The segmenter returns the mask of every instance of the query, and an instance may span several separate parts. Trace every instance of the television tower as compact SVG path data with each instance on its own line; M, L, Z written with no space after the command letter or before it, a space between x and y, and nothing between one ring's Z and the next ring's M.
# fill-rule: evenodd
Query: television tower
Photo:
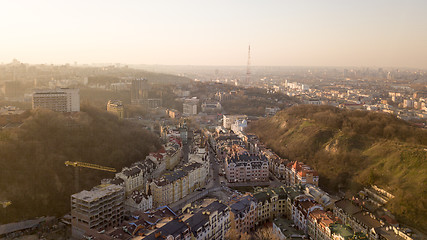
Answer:
M246 80L246 84L249 85L250 81L250 77L251 73L250 68L250 46L249 44L248 51L248 58L247 65Z

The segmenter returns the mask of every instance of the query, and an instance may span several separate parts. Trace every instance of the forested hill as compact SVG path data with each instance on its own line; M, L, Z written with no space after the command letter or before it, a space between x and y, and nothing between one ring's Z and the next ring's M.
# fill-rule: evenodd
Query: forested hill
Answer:
M261 140L280 155L291 160L300 160L314 167L320 173L320 186L326 190L333 191L343 190L353 194L365 185L375 184L389 191L396 196L386 207L401 220L427 232L427 132L423 129L415 128L391 115L365 111L350 111L327 106L300 105L281 111L273 117L260 120L251 124L248 130L258 135Z
M71 115L58 113L46 110L36 110L25 114L21 127L0 131L0 200L11 200L13 204L4 209L0 207L0 223L4 223L41 216L52 215L60 216L70 211L70 195L74 193L73 177L74 169L64 165L64 161L79 161L98 164L115 168L118 170L144 158L151 151L160 147L159 139L137 125L119 119L115 116L89 106L82 106L82 111ZM112 178L115 174L89 169L80 169L80 189L88 189L100 183L101 178Z

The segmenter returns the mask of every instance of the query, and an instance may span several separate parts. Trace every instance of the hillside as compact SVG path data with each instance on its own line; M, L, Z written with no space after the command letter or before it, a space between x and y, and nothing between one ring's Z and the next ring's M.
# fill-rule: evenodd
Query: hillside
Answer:
M70 196L74 191L73 179L74 169L64 165L65 160L80 161L113 167L119 170L123 167L142 159L151 151L159 147L159 143L156 137L137 126L125 121L118 120L115 116L89 106L82 106L82 112L69 115L44 110L39 110L28 112L20 128L0 131L0 200L11 200L13 204L4 209L0 207L0 224L40 216L53 215L60 216L70 211ZM113 174L90 169L80 169L80 189L89 189L95 185L99 184L101 179L114 176Z
M366 185L375 184L389 191L396 196L393 200L389 202L387 208L397 216L399 220L423 230L427 232L427 151L427 132L422 129L417 129L391 115L364 111L353 111L343 110L327 106L318 106L300 105L282 111L273 117L260 120L251 124L248 131L257 134L261 140L280 155L291 160L300 160L314 167L320 173L320 186L330 192L345 191L349 194L353 194Z

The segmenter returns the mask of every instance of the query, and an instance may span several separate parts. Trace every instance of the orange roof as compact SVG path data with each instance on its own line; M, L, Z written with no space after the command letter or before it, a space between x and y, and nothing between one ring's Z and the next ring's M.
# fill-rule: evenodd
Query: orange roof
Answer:
M334 223L333 218L332 220L324 210L317 209L313 211L309 214L314 220L315 218L316 223L323 226L325 228L329 227L330 224Z

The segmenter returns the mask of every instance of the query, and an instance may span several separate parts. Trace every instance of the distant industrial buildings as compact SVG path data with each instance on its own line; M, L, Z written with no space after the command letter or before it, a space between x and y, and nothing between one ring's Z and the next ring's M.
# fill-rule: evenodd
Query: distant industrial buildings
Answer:
M63 88L52 90L37 90L33 93L32 102L32 109L42 108L47 109L58 112L80 112L80 100L79 89Z

